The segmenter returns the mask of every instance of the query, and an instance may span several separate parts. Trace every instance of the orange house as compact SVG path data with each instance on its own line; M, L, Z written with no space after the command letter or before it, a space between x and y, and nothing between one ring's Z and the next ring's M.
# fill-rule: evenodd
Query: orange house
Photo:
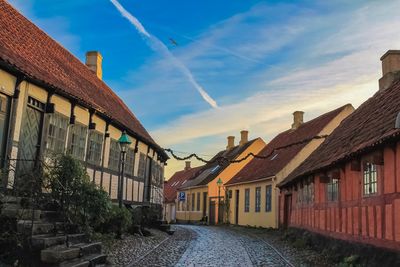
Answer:
M284 180L279 186L281 190L279 220L281 225L305 229L335 238L364 243L390 249L400 250L400 112L400 51L390 50L382 58L383 77L379 81L379 91L372 97L365 102L340 125L311 156Z

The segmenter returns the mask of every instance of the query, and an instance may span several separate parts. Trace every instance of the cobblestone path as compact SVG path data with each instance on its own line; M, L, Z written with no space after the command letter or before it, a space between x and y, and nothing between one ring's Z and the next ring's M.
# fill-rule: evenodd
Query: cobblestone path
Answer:
M291 266L288 262L284 261L280 255L267 243L253 235L243 233L223 227L212 227L185 225L180 227L194 232L195 234L187 249L176 265L177 267L186 266L269 266L274 267L287 266Z

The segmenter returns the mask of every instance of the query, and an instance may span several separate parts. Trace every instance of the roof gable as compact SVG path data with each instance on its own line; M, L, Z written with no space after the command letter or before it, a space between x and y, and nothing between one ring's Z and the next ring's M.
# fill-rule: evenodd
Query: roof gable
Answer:
M254 181L276 175L280 171L316 136L337 116L346 108L350 106L349 104L324 114L314 119L304 123L294 130L290 129L279 134L268 143L265 147L258 155L263 156L271 156L267 159L262 159L254 158L238 173L229 181L227 183L228 185L237 183Z

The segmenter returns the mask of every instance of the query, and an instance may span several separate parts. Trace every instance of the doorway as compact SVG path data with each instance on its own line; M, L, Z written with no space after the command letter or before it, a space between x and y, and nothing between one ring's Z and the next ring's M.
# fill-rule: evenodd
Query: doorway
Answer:
M215 215L216 211L216 201L214 200L210 200L209 213L209 224L211 225L215 225L216 221Z
M235 224L238 225L239 223L239 192L241 191L237 190L235 192Z
M29 96L28 102L21 126L20 140L18 154L17 171L16 169L17 177L17 182L19 187L26 182L23 177L31 174L34 169L38 166L38 162L40 154L41 144L41 138L45 104Z
M286 228L289 226L290 222L292 206L292 195L290 194L286 195L285 194L284 201L284 214L283 223L283 227Z

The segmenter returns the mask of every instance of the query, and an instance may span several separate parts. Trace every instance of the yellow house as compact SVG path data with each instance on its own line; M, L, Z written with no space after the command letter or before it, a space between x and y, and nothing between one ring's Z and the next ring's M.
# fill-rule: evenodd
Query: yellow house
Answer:
M213 224L221 222L227 218L225 212L225 199L230 196L223 186L223 183L227 182L245 166L251 160L251 156L245 160L238 163L229 163L229 160L241 159L250 153L256 154L264 148L265 142L260 138L248 141L248 131L241 131L241 139L238 146L234 146L234 136L229 136L226 150L221 151L214 156L210 163L205 165L195 174L193 178L187 181L182 187L178 189L176 219L183 222L192 221L202 221L206 223Z
M91 180L103 188L113 200L117 199L120 159L121 152L117 140L125 130L132 142L126 154L125 176L123 178L123 199L126 204L156 204L161 211L164 166L168 157L125 104L102 80L102 55L95 51L86 53L86 65L28 20L5 1L0 1L0 149L1 167L10 170L8 177L3 177L0 185L11 190L16 189L24 184L24 174L29 173L41 163L57 154L67 152L83 163Z
M229 222L238 225L245 225L261 227L271 227L276 228L278 225L278 203L279 189L275 186L285 178L308 157L341 122L344 119L353 112L354 108L349 104L320 116L303 124L303 116L304 112L298 111L294 112L294 121L290 129L279 134L269 143L265 147L258 155L267 158L254 158L231 179L224 184L232 196L230 205Z

